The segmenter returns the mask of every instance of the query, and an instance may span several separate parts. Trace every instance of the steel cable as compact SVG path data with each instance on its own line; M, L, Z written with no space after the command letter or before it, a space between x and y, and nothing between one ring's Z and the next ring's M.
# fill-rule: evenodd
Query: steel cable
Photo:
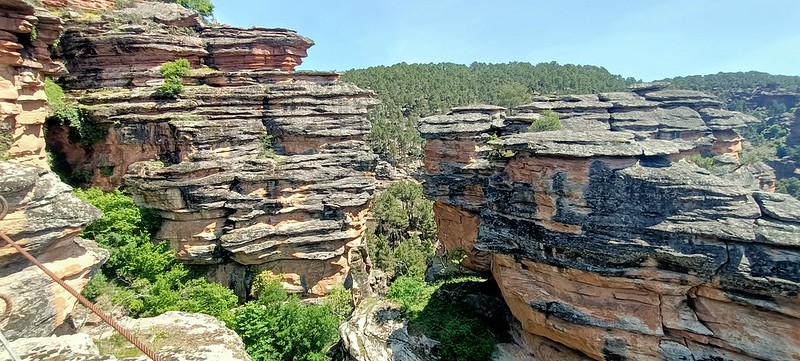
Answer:
M158 355L130 332L118 324L115 320L98 308L91 302L70 286L15 242L7 236L4 232L0 231L0 237L19 252L23 256L39 268L53 280L66 290L73 296L77 298L79 302L89 309L118 332L153 361L160 361ZM4 208L0 210L0 220L7 210L7 204L2 196L0 196L0 207ZM3 316L6 317L5 313L10 313L10 299L7 299L8 305Z

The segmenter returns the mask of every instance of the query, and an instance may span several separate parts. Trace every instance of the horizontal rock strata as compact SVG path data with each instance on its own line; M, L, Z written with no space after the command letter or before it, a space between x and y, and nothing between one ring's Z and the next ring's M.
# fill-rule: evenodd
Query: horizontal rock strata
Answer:
M44 77L64 73L64 66L51 60L49 48L58 38L63 25L60 19L44 10L34 8L23 0L1 0L0 5L0 159L11 159L15 162L43 167L47 167L45 148L44 126L47 113L46 102L47 98L44 89Z
M325 295L333 285L343 283L354 263L366 271L364 240L366 214L374 185L375 157L364 141L370 129L367 108L377 102L372 93L339 81L337 73L292 71L313 41L286 29L242 29L205 25L198 16L173 4L146 3L134 8L108 13L97 19L67 21L62 47L70 74L62 79L67 91L91 117L91 124L101 131L104 139L88 146L72 140L66 127L54 127L49 136L49 147L81 174L88 174L88 184L109 189L124 185L141 205L159 210L166 221L157 237L169 241L183 262L212 265L210 276L246 297L252 275L266 269L283 274L287 290L309 296ZM184 81L185 91L176 99L159 99L153 95L162 82L158 66L178 58L188 58L193 68Z
M420 120L420 131L427 140L424 181L426 194L434 200L440 238L446 246L467 249L481 269L491 269L512 312L522 325L524 342L536 359L548 360L545 344L553 341L576 352L569 359L621 360L791 360L800 359L800 268L800 213L800 201L788 196L761 191L750 170L736 166L711 172L683 159L695 153L736 162L742 139L736 131L754 119L720 109L718 100L705 94L649 85L634 88L632 92L536 98L509 117L495 107L474 107ZM538 120L546 109L558 113L563 130L526 133L527 125Z

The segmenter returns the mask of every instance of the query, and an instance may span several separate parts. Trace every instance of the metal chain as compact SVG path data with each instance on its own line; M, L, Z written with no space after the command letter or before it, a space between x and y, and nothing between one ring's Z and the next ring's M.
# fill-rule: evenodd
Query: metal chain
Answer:
M4 294L0 294L0 298L5 304L5 309L3 313L0 317L0 323L1 323L10 317L13 308L13 304L11 300L8 296ZM0 334L0 342L10 356L13 361L21 361L20 357L15 353L10 344L1 331Z
M117 323L115 320L98 308L91 302L70 286L15 242L7 236L4 232L0 231L0 237L19 252L23 256L39 268L53 280L66 290L73 296L77 298L79 302L89 309L118 332L153 361L160 361L158 355L137 338L130 332ZM4 198L0 195L0 220L4 217L8 210L8 205ZM10 312L10 302L8 308L6 312Z

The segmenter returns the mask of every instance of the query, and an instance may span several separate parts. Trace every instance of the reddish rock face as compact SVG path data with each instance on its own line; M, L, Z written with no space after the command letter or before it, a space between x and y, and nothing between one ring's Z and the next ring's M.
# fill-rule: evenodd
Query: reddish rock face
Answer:
M3 2L3 9L0 13L0 137L0 150L6 154L0 154L0 159L7 158L14 162L48 168L45 151L44 125L47 114L46 99L43 83L44 77L63 73L64 69L62 65L51 60L48 47L58 39L61 29L61 21L52 15L42 11L37 12L24 1L8 0ZM34 27L36 36L31 35Z
M800 279L795 266L800 260L800 202L790 196L759 191L771 170L737 165L742 140L737 130L753 119L720 109L717 101L705 94L652 87L636 88L634 92L538 98L531 104L520 107L513 117L490 117L491 107L454 110L450 115L421 119L420 132L428 141L423 180L426 194L434 200L439 236L445 247L468 249L468 265L482 271L488 265L521 329L520 341L537 360L789 360L800 359L800 297ZM534 133L524 131L547 108L558 113L564 130ZM690 154L721 155L732 166L713 174L685 160Z
M42 0L43 4L50 7L63 8L75 9L92 10L106 10L110 9L114 7L114 0Z

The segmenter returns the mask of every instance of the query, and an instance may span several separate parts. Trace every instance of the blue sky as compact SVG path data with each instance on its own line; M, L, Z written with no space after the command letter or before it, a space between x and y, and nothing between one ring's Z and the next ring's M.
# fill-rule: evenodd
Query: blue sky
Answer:
M241 0L215 0L215 15L219 21L237 26L285 27L295 30L316 41L300 69L319 70L343 70L403 62L412 63L450 62L469 64L474 61L499 63L512 61L573 63L604 66L613 73L649 80L682 75L706 74L727 71L759 70L775 74L800 75L800 0L494 0L311 0L307 1Z

